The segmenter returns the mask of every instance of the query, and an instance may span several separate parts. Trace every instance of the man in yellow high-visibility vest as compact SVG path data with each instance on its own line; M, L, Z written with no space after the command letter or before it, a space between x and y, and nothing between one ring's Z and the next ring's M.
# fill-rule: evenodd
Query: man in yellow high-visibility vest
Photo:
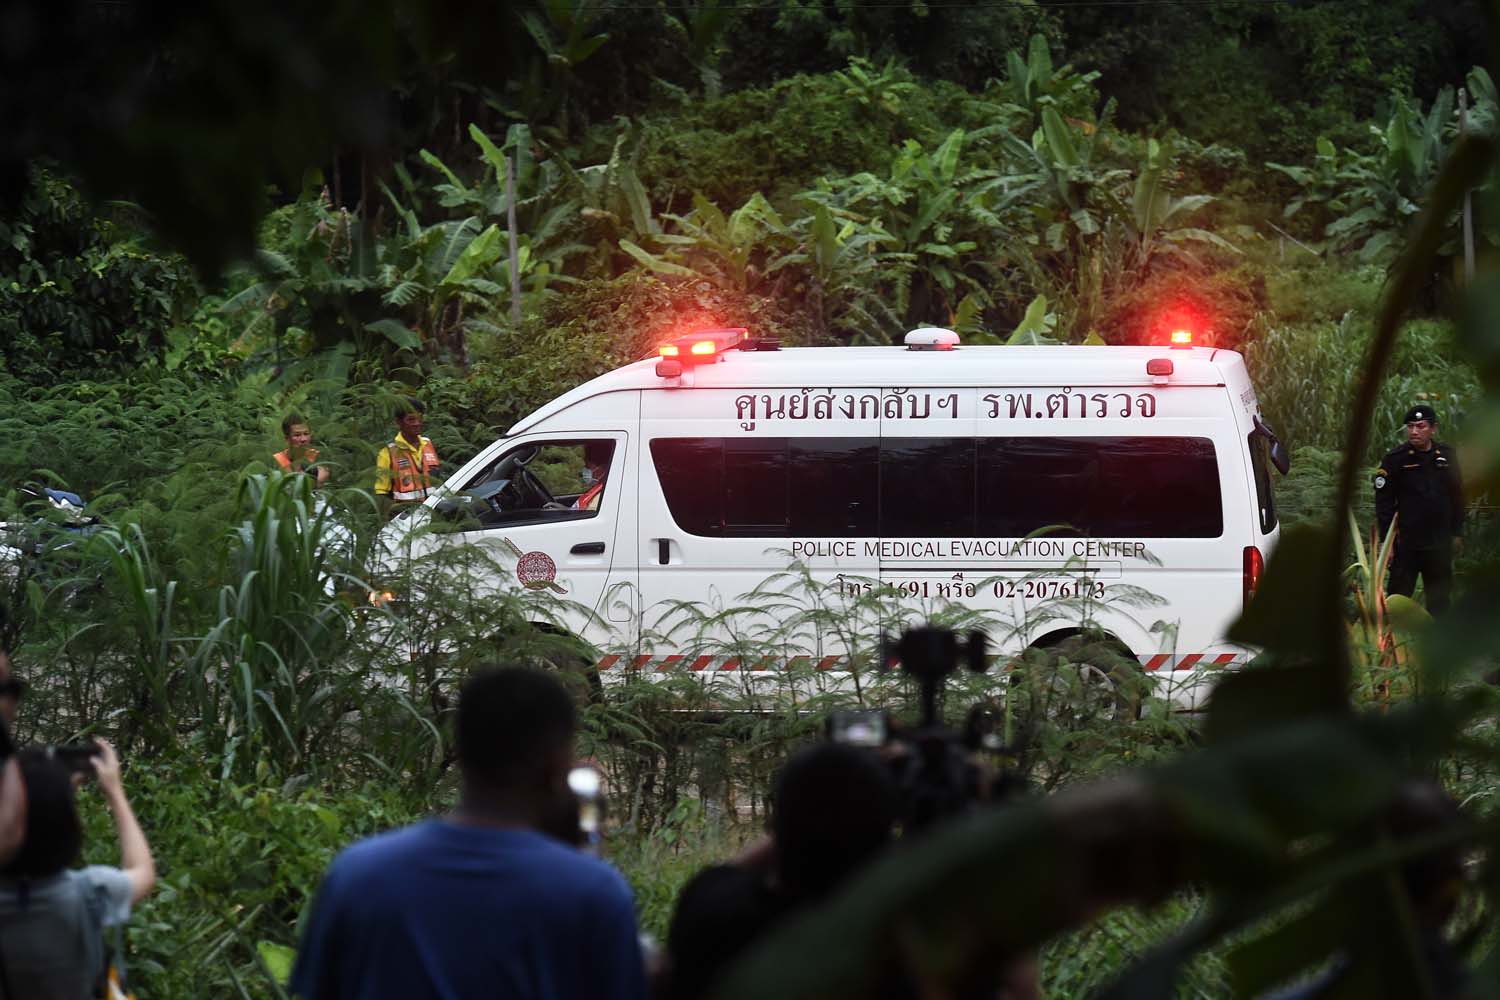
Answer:
M422 435L425 409L419 400L405 400L397 405L394 415L398 433L378 454L374 491L388 517L423 502L439 484L439 459L430 439Z

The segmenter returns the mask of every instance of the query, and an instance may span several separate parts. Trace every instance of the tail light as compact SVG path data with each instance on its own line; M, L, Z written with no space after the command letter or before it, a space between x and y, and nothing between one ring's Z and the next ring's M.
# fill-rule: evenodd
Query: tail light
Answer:
M1258 587L1259 580L1264 570L1264 559L1258 547L1251 544L1243 549L1243 606L1247 608Z

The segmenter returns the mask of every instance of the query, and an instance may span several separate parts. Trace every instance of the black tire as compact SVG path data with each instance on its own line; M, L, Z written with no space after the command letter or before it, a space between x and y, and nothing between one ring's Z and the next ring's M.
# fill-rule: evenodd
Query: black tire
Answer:
M1140 717L1145 691L1145 679L1136 660L1123 645L1112 639L1073 635L1043 649L1032 647L1013 672L1011 695L1018 698L1017 716L1024 729L1033 731L1045 724L1072 732L1108 723L1132 721Z

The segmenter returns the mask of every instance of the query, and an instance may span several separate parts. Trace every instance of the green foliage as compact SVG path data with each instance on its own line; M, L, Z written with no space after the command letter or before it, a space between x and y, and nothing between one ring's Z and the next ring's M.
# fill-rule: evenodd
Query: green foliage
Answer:
M136 210L122 205L98 214L62 176L40 166L31 166L16 208L0 220L0 366L29 381L43 385L76 376L121 372L137 366L159 364L165 346L184 321L199 290L183 259L149 249L132 218Z
M1347 398L1362 377L1372 330L1369 321L1349 312L1340 321L1291 326L1272 326L1261 331L1244 346L1263 412L1290 447L1310 446L1338 450L1345 446ZM1472 368L1454 359L1452 330L1442 323L1416 322L1406 327L1392 374L1380 388L1374 416L1376 433L1359 458L1370 469L1380 456L1403 440L1401 428L1405 411L1417 401L1428 400L1439 410L1446 436L1451 427L1462 427L1465 414L1479 399L1479 387Z
M1101 75L1096 71L1077 73L1068 65L1054 67L1048 38L1037 33L1030 38L1025 58L1016 49L1006 53L1007 76L999 85L999 96L1006 103L1024 112L1033 129L1041 124L1041 111L1047 107L1057 108L1065 116L1080 117L1091 113L1097 102L1097 94L1090 85Z
M142 996L236 995L236 980L245 984L258 996L271 996L268 971L258 956L271 949L296 946L296 931L310 896L334 854L356 838L416 819L430 807L427 801L381 780L335 790L298 781L283 784L263 772L245 783L224 781L192 752L152 760L137 758L127 764L126 787L153 847L159 873L158 889L140 905L126 929L127 961L133 988ZM86 790L79 795L86 826L87 860L93 863L118 863L114 829L104 805ZM439 805L449 792L434 788L430 803Z
M1003 672L955 683L947 716L986 700L1003 716L1011 766L1043 791L1065 790L941 833L799 928L760 972L806 976L805 995L840 995L898 941L905 959L940 978L964 955L1051 942L1042 953L1045 985L1059 996L1103 987L1184 995L1254 994L1318 955L1284 946L1306 930L1306 941L1367 941L1390 959L1389 982L1416 996L1397 909L1374 882L1397 859L1369 833L1378 802L1414 762L1449 777L1485 811L1494 796L1491 698L1470 696L1468 674L1493 663L1495 595L1486 522L1464 568L1470 589L1442 631L1425 628L1412 604L1372 614L1380 580L1377 551L1341 549L1344 507L1368 518L1364 471L1394 440L1405 407L1426 398L1440 408L1445 435L1471 430L1480 489L1500 487L1500 369L1486 278L1469 301L1460 332L1430 318L1396 329L1424 280L1424 306L1443 294L1433 251L1453 252L1455 191L1475 185L1481 240L1495 242L1491 190L1474 165L1490 148L1455 146L1445 80L1462 46L1410 3L1154 10L1149 20L1084 6L1039 9L784 4L643 9L562 2L461 16L398 8L411 63L395 56L392 9L274 12L273 64L350 71L335 87L304 93L308 75L283 73L269 96L242 85L227 99L217 80L182 106L181 148L162 128L163 92L129 90L131 141L93 124L87 156L70 154L72 112L44 125L39 146L61 151L97 192L138 191L155 214L90 207L52 168L32 167L21 202L0 218L0 482L58 480L86 492L108 524L89 544L24 556L8 586L19 663L36 682L21 736L114 735L132 760L128 781L162 863L163 889L129 931L145 995L278 995L298 919L332 853L353 838L443 807L453 792L453 692L475 666L493 657L561 670L587 702L580 748L604 766L616 795L616 857L636 887L644 926L664 930L676 892L699 864L731 851L763 817L778 763L852 697L803 674L625 677L600 692L580 667L594 652L554 633L562 608L480 585L500 571L455 535L429 566L398 567L380 557L366 485L396 398L429 403L429 432L450 469L541 403L695 326L746 326L789 343L887 343L909 324L959 327L969 343L1148 339L1166 310L1185 306L1209 319L1216 345L1244 348L1269 420L1296 452L1280 505L1289 530L1242 634L1268 648L1270 664L1231 677L1200 735L1156 698L1137 667L1092 640L1030 650ZM820 636L857 650L853 700L909 715L911 691L872 667L879 628L915 619L872 584L870 595L820 603L797 566L726 602L651 609L650 637L712 647L749 663L810 654ZM109 66L134 65L142 52L215 53L173 64L184 86L212 69L234 88L261 47L218 21L213 3L164 39L147 38L127 11ZM178 259L152 248L154 224L211 268L248 240L268 178L301 195L266 218L255 260L205 296ZM281 414L309 414L336 490L314 493L305 479L264 473ZM62 57L43 73L91 87L94 29L71 21L46 38ZM978 621L959 607L921 608L921 616L1025 643L1061 609L1042 607L1025 621ZM1279 222L1327 237L1331 260L1256 236L1286 190L1297 188ZM366 117L325 127L331 110L384 101L384 87L412 130L398 137ZM1147 915L1134 908L1074 930L1094 910L1121 899L1156 898L1196 882ZM1472 132L1494 130L1493 80L1477 69ZM1390 272L1353 261L1388 261L1404 229L1420 222L1415 260ZM516 213L521 321L511 320L508 212ZM1317 149L1272 179L1247 163ZM108 860L105 818L90 809L91 860ZM377 148L343 149L323 179L303 169L331 157L330 140ZM1069 839L1081 832L1131 831L1123 842ZM1128 771L1133 777L1069 797L1083 783ZM1353 886L1358 911L1322 905ZM367 583L394 599L382 608L365 601Z

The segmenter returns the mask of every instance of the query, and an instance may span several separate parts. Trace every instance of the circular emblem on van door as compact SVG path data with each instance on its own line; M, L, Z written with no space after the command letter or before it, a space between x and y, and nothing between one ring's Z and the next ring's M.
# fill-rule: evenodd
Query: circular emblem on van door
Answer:
M531 551L523 554L519 559L516 566L516 575L519 582L530 589L556 588L557 567L553 559L543 552Z

